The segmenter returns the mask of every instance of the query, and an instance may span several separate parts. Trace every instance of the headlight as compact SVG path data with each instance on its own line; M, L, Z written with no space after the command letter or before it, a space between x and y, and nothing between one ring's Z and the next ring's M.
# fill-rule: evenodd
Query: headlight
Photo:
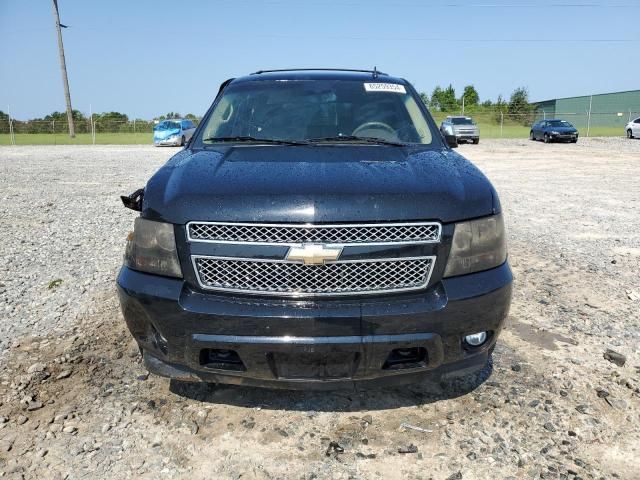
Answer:
M454 135L454 131L452 126L448 125L447 124L444 128L445 135Z
M493 216L471 221L456 224L451 249L444 274L445 277L457 276L494 268L505 262L507 253L504 225L502 215L498 214Z
M173 224L151 221L139 217L135 219L134 230L128 237L124 261L125 265L133 269L153 274L183 278L177 254Z
M557 131L551 131L551 134L557 135L560 133Z

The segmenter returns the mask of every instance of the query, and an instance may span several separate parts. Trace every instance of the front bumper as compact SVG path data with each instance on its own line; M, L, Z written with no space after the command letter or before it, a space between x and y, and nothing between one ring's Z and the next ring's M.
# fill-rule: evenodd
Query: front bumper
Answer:
M154 139L154 145L157 146L179 146L181 143L181 138L182 137L178 136L176 138L158 139Z
M143 351L146 366L153 373L182 380L287 388L335 388L357 382L376 385L397 384L467 374L483 368L501 330L510 306L512 274L506 262L500 267L484 272L442 280L423 292L381 297L304 301L205 293L190 288L184 281L145 274L123 267L117 281L121 306L127 325ZM462 340L465 335L482 331L490 332L488 340L480 347L467 347ZM394 363L398 350L418 354L411 361ZM235 361L227 363L211 352L233 352Z
M456 133L456 137L458 141L474 141L479 139L479 133Z
M577 141L579 135L577 134L550 134L550 138L554 141Z

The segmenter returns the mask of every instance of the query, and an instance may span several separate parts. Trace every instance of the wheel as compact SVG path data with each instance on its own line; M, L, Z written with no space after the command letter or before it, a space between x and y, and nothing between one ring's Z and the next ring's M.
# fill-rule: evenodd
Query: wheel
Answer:
M535 141L535 139L533 131L530 131L529 139L532 141Z
M627 133L627 138L630 139L634 138L633 133L631 129L628 129L626 133Z
M545 133L544 136L544 143L550 143L550 139L549 135Z
M577 143L578 139L576 138L577 139L573 139L572 138L571 143Z
M473 145L474 143L475 145L479 144L479 138L477 139L473 139L472 143L473 141Z
M184 146L186 142L186 141L184 134L181 138L181 141L180 146Z

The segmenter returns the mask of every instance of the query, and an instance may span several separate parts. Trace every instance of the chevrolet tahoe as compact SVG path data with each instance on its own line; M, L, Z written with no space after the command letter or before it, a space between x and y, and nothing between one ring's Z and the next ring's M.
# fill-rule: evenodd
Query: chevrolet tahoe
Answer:
M443 136L414 88L405 80L375 70L266 70L224 82L188 144L152 176L145 187L122 199L126 206L139 212L128 240L117 284L123 316L150 372L178 380L289 388L335 388L346 385L392 385L430 380L439 381L476 372L486 366L509 311L512 284L501 205L494 187L478 168L454 151L456 136Z

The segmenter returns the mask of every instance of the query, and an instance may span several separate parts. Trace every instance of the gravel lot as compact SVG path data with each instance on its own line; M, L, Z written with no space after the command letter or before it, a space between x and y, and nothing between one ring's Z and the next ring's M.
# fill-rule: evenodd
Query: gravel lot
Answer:
M0 223L3 233L0 254L0 475L6 478L389 478L455 479L494 478L637 478L640 470L640 267L640 140L582 138L577 145L548 145L519 140L491 140L458 149L482 168L500 192L509 230L510 257L516 280L513 307L490 369L480 375L436 391L421 384L399 389L323 393L287 392L208 385L187 386L144 374L135 345L124 326L115 295L114 279L120 264L125 237L136 214L123 208L117 196L137 189L175 150L142 146L0 147ZM603 358L607 348L627 357L623 367ZM345 449L343 454L326 449L333 440ZM401 454L398 450L414 444L418 452ZM400 427L404 422L428 430L418 431Z

